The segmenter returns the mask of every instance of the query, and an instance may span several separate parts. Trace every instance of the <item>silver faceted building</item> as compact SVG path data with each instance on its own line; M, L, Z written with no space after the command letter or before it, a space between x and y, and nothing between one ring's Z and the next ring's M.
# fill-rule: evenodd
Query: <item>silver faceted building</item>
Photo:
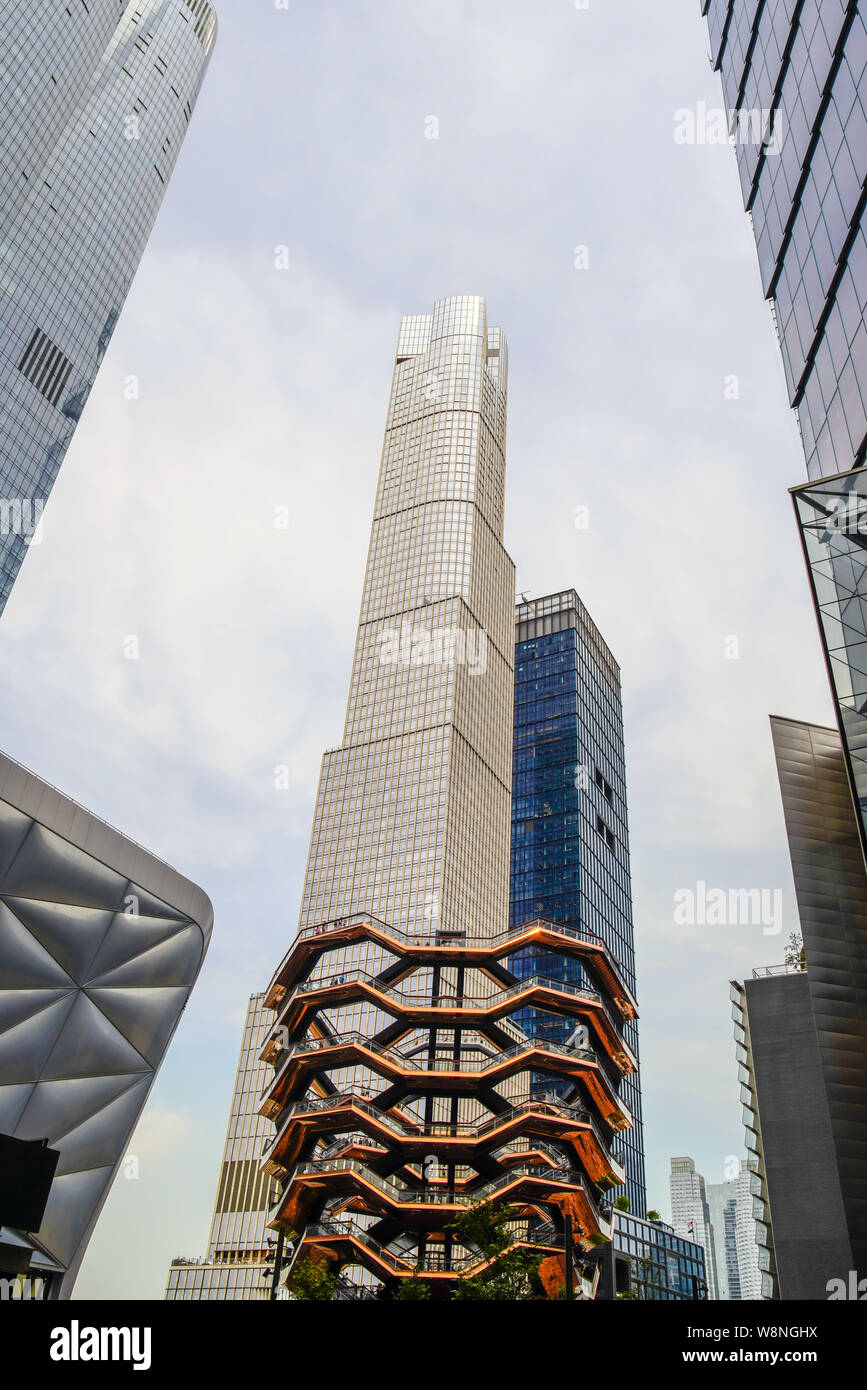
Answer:
M214 913L206 894L186 878L4 755L0 754L0 1133L23 1141L46 1141L61 1154L41 1227L28 1233L0 1226L0 1275L23 1270L16 1280L3 1279L0 1297L16 1296L68 1298L88 1241L201 966L211 934Z

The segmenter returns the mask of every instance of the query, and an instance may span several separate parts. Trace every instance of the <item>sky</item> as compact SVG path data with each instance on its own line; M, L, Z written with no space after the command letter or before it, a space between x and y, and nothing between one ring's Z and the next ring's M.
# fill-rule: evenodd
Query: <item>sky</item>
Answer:
M689 1153L710 1182L743 1147L728 981L779 961L797 922L768 714L832 724L832 710L788 489L805 480L804 461L730 146L676 142L683 112L722 105L698 0L536 0L287 0L215 0L221 28L208 75L156 227L44 516L44 542L28 554L0 627L0 724L4 751L203 885L216 909L212 948L128 1151L140 1161L116 1180L80 1270L76 1298L162 1298L171 1258L204 1254L248 994L265 986L294 934L321 752L339 744L399 317L453 294L482 294L510 349L506 540L521 592L534 597L574 586L621 664L624 698L649 1202L667 1215L669 1156ZM782 891L782 927L680 925L674 895L697 886ZM275 786L275 767L288 767L288 788Z

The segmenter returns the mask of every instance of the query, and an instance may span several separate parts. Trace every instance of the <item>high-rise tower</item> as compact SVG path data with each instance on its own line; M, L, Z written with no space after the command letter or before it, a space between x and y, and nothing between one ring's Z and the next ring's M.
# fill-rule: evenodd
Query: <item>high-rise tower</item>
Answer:
M763 288L773 303L790 399L797 412L811 482L792 489L837 716L841 746L828 731L778 719L772 721L802 923L806 977L783 966L733 986L744 1035L753 1034L758 1089L775 1118L765 1155L777 1145L778 1166L762 1160L756 1177L769 1191L781 1297L823 1296L822 1262L839 1267L848 1244L856 1265L867 1244L867 1150L855 1121L867 1105L867 1031L859 992L865 972L863 904L867 896L867 521L867 227L867 25L862 0L809 0L775 6L755 0L702 0L710 29L713 63L721 72L745 203L756 234ZM803 1067L813 1089L810 1114L827 1127L812 1156L780 1138L801 1133L785 1111L785 1090L772 1065L780 1024L773 1012L787 999L790 1049L798 1025ZM764 1267L766 1291L774 1284L770 1245Z
M702 0L702 12L708 18L713 64L721 73L745 206L751 214L764 293L773 301L790 402L797 411L811 479L843 472L863 461L867 436L867 250L863 220L867 166L867 26L860 0L803 0L796 4L767 4L762 0Z
M8 0L0 9L0 71L3 81L0 103L0 613L29 546L39 539L43 508L91 389L165 193L213 47L217 22L208 0L92 0L50 5L41 0Z
M501 928L508 912L514 568L503 547L507 350L501 329L487 327L483 300L471 296L440 300L431 315L405 317L400 330L342 746L324 757L303 894L300 927L364 909L403 931L463 931L485 936Z
M483 300L462 296L437 302L431 315L404 318L399 337L343 744L324 758L297 936L265 996L277 1019L263 1055L276 1069L261 1110L277 1127L264 1167L281 1184L272 1224L293 1242L293 1260L305 1256L345 1270L355 1285L371 1281L386 1288L417 1270L442 1294L463 1274L486 1268L481 1251L455 1234L454 1222L469 1205L488 1198L505 1200L515 1218L514 1240L558 1255L567 1216L587 1250L611 1233L606 1191L625 1177L611 1150L612 1135L630 1124L619 1084L636 1066L623 1030L636 1011L632 993L608 947L597 937L541 920L508 928L514 575L502 543L506 409L506 345L500 330L488 327ZM582 961L581 986L539 974L519 980L509 968L509 955L535 945ZM567 1041L531 1040L511 1016L536 1005L572 1018ZM569 1082L563 1094L541 1097L530 1085L535 1073Z
M713 1233L704 1177L696 1171L693 1159L685 1156L671 1158L669 1186L673 1228L677 1234L699 1244L704 1251L706 1276L708 1285L708 1297L715 1300L718 1296L717 1277Z
M514 928L536 916L581 930L605 943L635 993L635 961L620 668L574 589L518 604L516 611L512 834L511 924ZM627 1173L627 1193L633 1214L644 1217L646 1202L640 1080L638 1070L624 1077L623 1094L632 1114L632 1127L622 1135L617 1148ZM580 986L583 969L579 960L533 950L513 957L510 966L520 976L539 973ZM530 1010L517 1021L531 1034L565 1042L571 1029L567 1019L541 1010ZM634 1056L638 1057L638 1025L630 1020L625 1031Z

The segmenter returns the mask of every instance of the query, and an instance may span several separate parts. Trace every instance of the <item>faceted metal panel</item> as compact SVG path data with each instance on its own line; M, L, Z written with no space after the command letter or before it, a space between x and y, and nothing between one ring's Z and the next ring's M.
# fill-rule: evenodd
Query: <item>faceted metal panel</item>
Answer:
M856 1269L867 1268L867 876L841 741L837 731L774 717L771 721L807 964L807 975L817 1033L845 1213Z
M68 5L40 0L8 0L0 9L0 323L0 613L28 548L38 536L42 510L83 411L153 225L182 144L215 39L216 22L209 0L71 0Z
M791 491L801 531L805 557L835 701L838 720L860 818L863 841L867 849L867 647L867 534L861 530L867 520L867 473L860 469Z
M93 1226L201 965L212 927L212 910L206 896L189 881L0 754L0 1130L26 1140L47 1139L62 1155L40 1232L15 1234L35 1250L31 1268L57 1275L53 1291L68 1296Z

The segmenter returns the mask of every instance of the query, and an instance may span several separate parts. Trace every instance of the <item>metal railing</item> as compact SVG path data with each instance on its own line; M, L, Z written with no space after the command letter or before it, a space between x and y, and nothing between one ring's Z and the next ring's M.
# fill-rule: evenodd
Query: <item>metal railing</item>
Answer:
M403 1123L397 1116L385 1112L370 1101L351 1092L345 1092L322 1098L310 1098L297 1102L277 1117L275 1134L263 1151L264 1161L274 1151L292 1122L305 1115L356 1109L368 1116L397 1139L479 1138L507 1127L511 1122L529 1115L559 1119L589 1127L616 1176L624 1177L624 1166L611 1151L592 1113L584 1107L561 1102L529 1099L478 1123L462 1122L434 1122L430 1124L414 1124L409 1118ZM348 1141L346 1135L334 1144ZM530 1135L524 1134L520 1138L528 1139Z
M277 983L284 967L299 942L326 935L345 928L367 925L380 928L383 932L406 945L463 948L475 949L501 943L525 934L539 924L552 933L573 940L591 945L602 951L608 964L624 993L634 1002L632 992L624 979L620 968L603 939L597 935L542 918L536 918L487 937L458 933L431 932L414 934L406 932L389 924L370 913L355 913L300 929L272 979L272 984Z
M409 993L382 983L378 976L367 971L350 969L327 976L308 980L298 984L283 1003L277 1020L287 1012L293 998L323 990L346 986L367 985L383 998L393 1001L399 1008L414 1009L436 1009L487 1010L533 989L544 989L576 999L582 999L601 1008L613 1030L621 1050L635 1066L635 1057L620 1031L621 1023L612 1012L605 997L597 990L535 974L522 979L506 989L486 996L422 992Z
M419 1189L383 1177L358 1160L337 1158L308 1161L297 1164L288 1179L280 1198L272 1209L272 1220L276 1218L285 1200L286 1191L292 1182L302 1177L348 1174L360 1177L394 1204L417 1207L438 1206L458 1207L471 1206L494 1199L500 1193L526 1179L535 1180L547 1188L551 1185L581 1190L592 1212L598 1215L600 1227L604 1220L597 1210L598 1199L591 1191L583 1175L566 1163L554 1169L527 1164L512 1168L472 1192L439 1191L431 1188Z

